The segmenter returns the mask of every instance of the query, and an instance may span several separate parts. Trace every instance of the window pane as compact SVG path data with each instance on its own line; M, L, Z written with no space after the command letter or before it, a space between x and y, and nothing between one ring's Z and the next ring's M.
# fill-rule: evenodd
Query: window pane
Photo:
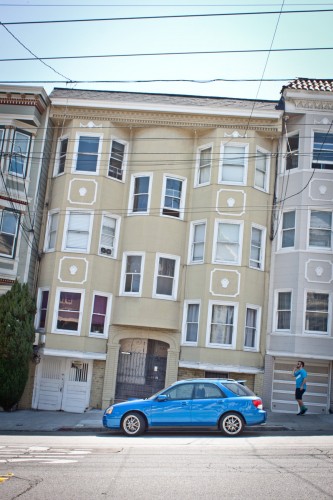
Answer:
M240 226L237 224L228 224L220 223L218 229L218 238L216 252L216 259L220 261L231 262L237 262L239 254L239 240Z
M309 240L309 245L314 246L327 248L331 248L331 239L332 217L332 212L311 211L310 229Z
M287 151L286 166L286 170L288 170L299 167L298 166L299 150L299 135L297 134L298 135L294 135L287 138Z
M202 261L203 259L204 247L205 231L206 225L207 224L204 223L200 224L195 224L194 227L193 235L192 254L192 261Z
M223 162L222 173L222 177L221 181L229 182L242 183L244 179L245 150L245 147L227 146L224 147Z
M89 137L81 136L79 140L78 154L77 157L76 170L79 171L95 172L97 167L98 152L99 144L99 137Z
M196 342L198 337L198 326L199 308L199 304L189 304L187 309L187 313L186 336L186 341L191 342Z
M313 160L312 167L315 168L329 169L329 170L333 169L333 134L315 132L314 135Z
M255 347L256 339L257 314L257 310L255 309L247 308L246 315L245 337L244 342L244 346L247 347Z
M19 221L19 215L6 210L0 212L0 254L11 258L14 254L15 240L17 236L18 225Z
M140 290L141 272L141 268L142 256L127 256L126 264L125 287L125 292L134 293L138 293Z
M58 169L58 173L63 173L64 171L66 158L67 152L68 143L68 139L66 138L67 139L62 139L60 145L59 162Z
M90 218L90 214L71 213L69 217L68 228L67 235L66 248L86 251L88 247L89 236Z
M283 330L290 330L291 312L291 292L280 292L278 295L278 313L277 328Z
M306 326L306 330L310 331L314 331L320 333L327 333L328 329L328 310L329 298L328 294L314 293L308 293L307 296Z
M261 230L257 228L252 228L251 239L251 247L250 262L250 266L257 268L261 268L261 248L262 230Z
M133 212L146 212L148 207L148 201L149 185L150 177L135 177L134 193L133 208Z
M81 295L80 293L66 292L61 292L60 294L58 314L57 329L73 331L77 331L78 327L80 311Z
M105 319L107 307L107 297L95 295L94 300L93 313L92 317L90 330L91 332L103 334L104 333Z
M267 156L264 152L257 151L256 165L255 176L255 186L256 186L263 189L265 188L266 180L266 172Z
M199 173L199 184L208 183L210 179L211 159L212 148L207 148L200 151Z
M49 292L48 290L44 290L41 294L40 314L39 315L39 323L36 328L44 329L45 327L47 308L48 304Z
M286 212L283 214L282 233L282 247L284 248L289 247L293 247L295 242L295 211L290 211L292 212Z
M125 149L125 145L114 140L113 139L112 144L109 166L109 170L108 175L119 180L122 180L123 172L122 173L123 164Z
M230 345L232 342L233 329L234 313L234 306L218 305L213 305L212 312L211 332L210 337L210 343L221 344L225 344Z

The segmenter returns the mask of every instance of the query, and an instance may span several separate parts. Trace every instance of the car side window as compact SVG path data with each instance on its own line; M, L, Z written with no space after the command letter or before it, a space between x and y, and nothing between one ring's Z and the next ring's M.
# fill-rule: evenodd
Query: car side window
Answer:
M168 400L177 400L192 399L193 389L194 384L183 384L181 385L177 385L177 386L170 389L163 394L167 396Z
M209 399L224 398L225 396L219 388L215 384L203 383L198 383L200 384L196 384L194 396L194 399Z
M225 384L226 388L228 389L236 395L239 396L253 396L254 394L249 388L243 385L237 383L227 382L229 383Z

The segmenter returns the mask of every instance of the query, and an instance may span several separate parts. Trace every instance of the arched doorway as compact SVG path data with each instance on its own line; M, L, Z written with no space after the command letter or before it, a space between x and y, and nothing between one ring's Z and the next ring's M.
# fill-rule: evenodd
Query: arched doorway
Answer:
M125 401L131 398L147 398L165 387L165 379L167 359L167 352L169 345L164 342L152 339L143 339L135 338L133 339L121 339L120 344L116 385L115 402Z

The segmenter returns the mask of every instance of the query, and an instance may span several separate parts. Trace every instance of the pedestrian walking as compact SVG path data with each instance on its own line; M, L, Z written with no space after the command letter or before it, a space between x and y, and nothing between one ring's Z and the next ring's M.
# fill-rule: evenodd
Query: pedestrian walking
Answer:
M293 374L296 380L295 398L299 406L299 411L296 415L303 415L307 412L308 408L304 406L302 399L307 387L306 383L307 377L307 373L304 367L305 366L303 361L298 361L296 366L294 369Z

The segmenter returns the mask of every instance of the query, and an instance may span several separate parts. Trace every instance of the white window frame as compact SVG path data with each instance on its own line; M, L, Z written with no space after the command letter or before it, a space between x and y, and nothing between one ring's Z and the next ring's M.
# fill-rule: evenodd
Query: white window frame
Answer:
M35 325L35 329L39 332L45 332L46 328L47 327L40 327L41 311L42 301L42 297L44 292L48 292L48 302L46 310L45 325L47 324L47 320L49 308L50 296L50 288L48 287L40 287L39 289L38 287L36 306Z
M327 210L320 208L314 208L314 207L308 211L308 224L307 249L309 250L313 250L325 252L329 252L332 250L333 242L333 211L331 210ZM310 245L310 233L311 229L322 229L320 228L312 228L311 225L311 216L312 212L322 212L329 213L331 216L331 225L330 229L325 230L330 233L330 246L320 246Z
M180 257L174 255L159 253L156 254L155 263L154 277L153 292L152 297L154 298L168 300L177 301L178 289L179 276L180 262ZM159 262L160 258L169 259L175 261L175 271L173 279L172 293L171 295L157 294L157 284L159 275L158 274Z
M200 264L204 263L205 255L206 238L207 224L207 220L203 219L204 220L193 221L191 222L190 229L189 241L188 254L188 264ZM202 242L195 242L194 239L196 228L201 225L204 225L204 238ZM196 260L193 258L194 252L195 244L199 244L203 244L202 258Z
M293 293L292 289L288 288L284 289L279 289L275 290L274 297L274 331L284 333L290 333L291 331L292 324L293 306ZM279 295L281 293L290 293L290 319L290 323L289 328L285 329L279 328L278 327L279 309L278 311ZM282 310L281 308L281 312L284 311L289 311L288 309Z
M252 224L251 226L250 245L249 266L251 268L260 271L264 271L265 265L265 260L266 238L266 228L257 224ZM253 229L257 229L257 230L261 231L260 246L260 254L259 267L255 266L251 264L251 260L252 240L252 233Z
M129 252L123 252L122 265L121 273L120 286L119 295L124 296L129 296L140 297L142 294L143 280L144 276L145 256L145 252L138 252L133 251ZM127 258L132 256L137 257L141 257L140 274L140 281L139 288L138 292L129 292L125 291L126 276Z
M59 227L59 223L60 213L59 209L49 210L48 216L45 235L44 246L44 252L51 252L55 251L56 245L57 236ZM52 232L55 234L54 241L54 246L50 246L50 242L52 223L52 219L56 216L57 216L56 227L54 231Z
M102 215L100 229L100 233L98 251L98 255L108 258L115 259L117 258L118 248L120 229L121 218L117 215L107 212L103 212ZM115 219L115 228L114 243L113 247L108 247L102 244L102 231L104 218Z
M244 221L234 220L216 219L215 222L214 233L214 237L213 252L212 259L213 263L220 264L235 266L241 265L242 257L243 239ZM221 224L239 226L238 256L237 260L233 261L219 260L217 257L218 232L220 223Z
M329 130L330 134L326 131L316 129L312 130L312 137L311 158L311 170L316 169L317 167L312 166L315 164L321 165L319 164L326 164L331 166L332 168L327 168L321 169L318 167L318 170L328 172L332 171L333 168L333 162L331 161L325 161L321 162L319 161L315 161L314 148L314 143L315 133L325 134L325 139L327 135L328 136L332 136L333 138L333 132ZM322 147L320 151L325 148Z
M305 334L308 334L322 337L331 336L332 309L332 293L330 293L326 290L321 290L306 289L304 292L304 325L303 330ZM308 310L307 309L307 300L308 294L312 294L310 293L317 294L322 294L328 296L327 313L327 330L326 332L315 330L310 330L306 328L306 319Z
M185 300L184 303L183 311L182 332L182 344L185 345L190 345L194 346L198 345L199 333L200 322L201 306L201 300ZM187 330L188 320L187 322L188 314L188 310L191 305L199 306L198 307L198 314L197 327L198 325L197 332L197 337L196 341L190 341L186 339L187 335Z
M20 128L15 128L9 138L11 144L10 153L8 164L8 175L15 176L24 179L28 177L28 173L34 144L34 137L31 133L24 130ZM12 158L15 156L14 150L15 140L16 134L20 134L25 136L29 138L28 150L26 154L22 154L15 153L25 159L23 163L23 173L17 173L13 170L14 171L10 170Z
M298 169L299 167L299 155L300 137L300 133L298 130L287 134L285 137L284 152L285 150L284 167L284 171L290 173ZM291 138L295 137L298 136L298 148L296 149L291 149L289 145L289 138ZM287 166L288 161L288 157L297 157L297 166L288 169Z
M184 220L184 212L186 195L186 191L187 179L183 177L168 174L164 174L163 179L163 183L162 194L160 214L161 216L170 218L178 220ZM179 181L183 184L182 185L179 209L175 208L165 207L166 189L168 179ZM165 213L163 213L164 209L168 211L172 211L179 214L178 216L173 215Z
M111 141L108 160L107 169L107 177L115 181L116 181L124 183L126 178L127 167L128 159L128 152L129 144L128 142L123 140L116 137L111 137ZM122 178L120 179L109 174L111 156L112 152L112 145L114 141L124 146L124 154L121 166Z
M90 176L91 175L95 176L99 174L101 157L102 148L103 140L103 134L94 133L86 132L76 132L75 142L72 166L72 172L73 174ZM88 137L99 138L98 150L96 154L97 157L96 162L96 167L95 171L85 171L76 169L79 152L80 137Z
M108 337L108 333L110 322L112 306L112 298L113 298L112 294L103 292L95 291L94 290L93 294L91 306L90 320L89 325L89 337L99 338L103 338L107 339ZM105 316L104 329L103 333L93 332L91 331L91 327L92 319L94 312L94 307L95 297L98 296L106 297L107 301L106 313Z
M249 145L247 142L246 144L237 142L226 142L221 144L220 156L218 184L235 185L246 185L247 181L248 169L248 163ZM224 164L225 147L230 147L243 148L244 150L243 176L243 178L241 181L237 181L223 180L222 179Z
M64 166L64 170L63 172L59 172L60 162L62 157L61 154L61 145L63 141L67 140L67 143L66 154L64 155L65 159L64 161L66 162L68 158L68 151L70 139L69 141L69 135L65 135L60 137L59 136L57 143L56 155L54 169L53 175L54 177L62 175L65 173L65 163Z
M284 211L283 211L280 224L281 224L280 235L279 248L284 251L287 251L295 248L296 230L296 225L297 213L295 209L289 209ZM294 213L295 215L294 219L294 224L293 228L288 228L284 229L283 226L284 218L285 214L289 214L287 213ZM293 245L291 246L283 246L283 238L284 232L288 231L292 231L293 229L294 237Z
M244 337L243 350L246 351L259 352L260 338L261 330L260 332L261 322L261 312L262 310L260 306L251 304L246 304L244 323ZM246 335L246 330L247 326L246 322L247 318L247 313L248 309L251 309L256 311L256 316L255 335L255 339L254 346L247 346L245 345Z
M236 346L237 333L238 321L238 310L239 304L236 302L220 301L214 300L210 300L208 307L207 321L206 342L206 347L222 349L230 349L234 350ZM233 328L232 343L230 344L225 344L211 343L210 340L211 328L211 324L213 308L215 306L225 306L229 307L229 306L234 308Z
M0 235L5 234L13 236L13 244L11 250L11 254L0 253L0 259L15 259L16 252L19 244L20 238L20 225L21 215L20 213L10 209L5 208L1 209L0 210ZM3 214L4 212L16 216L16 223L15 234L6 232L2 230L2 220Z
M66 252L77 253L82 253L86 254L90 252L91 241L92 235L92 231L94 215L92 211L78 210L74 209L66 210L65 222L64 229L62 247L62 251ZM70 218L72 214L86 215L90 216L88 232L87 248L85 249L82 248L78 249L67 247L67 241L69 225Z
M268 151L263 148L258 146L256 149L255 173L254 180L254 187L259 190L265 192L269 192L270 172L271 156L271 152ZM264 175L264 186L262 187L256 184L256 175L259 170L258 166L257 165L257 161L259 157L259 155L263 155L265 158L265 165L266 169Z
M67 335L74 336L80 336L81 334L82 322L82 318L84 309L85 293L85 289L65 288L60 288L60 287L56 289L53 318L52 327L52 333ZM77 331L67 330L61 329L57 329L58 314L60 297L61 292L77 293L81 295L79 315L78 327ZM90 330L90 325L89 328Z
M213 153L213 145L212 143L210 144L203 145L199 147L198 146L196 157L196 165L195 180L194 187L198 187L205 186L209 185L211 181L212 163ZM203 151L207 150L210 149L210 158L209 162L205 165L201 165L201 156ZM203 168L207 168L209 169L209 173L208 180L205 182L200 182L200 178L201 174Z
M128 215L149 215L150 211L152 185L153 173L143 172L139 174L135 174L131 176L131 181L129 198L128 211ZM134 204L135 196L137 196L135 192L135 183L137 178L149 178L149 185L147 195L147 210L138 210L134 211Z

